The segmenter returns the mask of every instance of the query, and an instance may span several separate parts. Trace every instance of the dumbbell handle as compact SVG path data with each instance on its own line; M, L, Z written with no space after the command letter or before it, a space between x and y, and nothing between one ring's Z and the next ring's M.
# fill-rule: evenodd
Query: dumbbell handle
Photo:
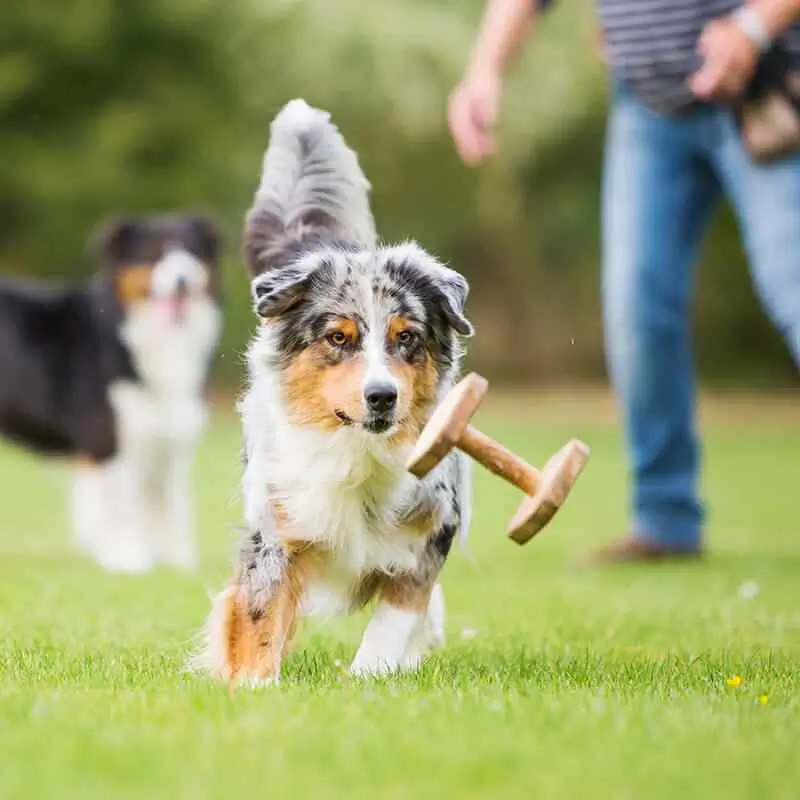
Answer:
M491 438L471 426L466 426L456 446L481 464L488 470L511 483L528 495L534 495L540 483L540 474L538 470Z

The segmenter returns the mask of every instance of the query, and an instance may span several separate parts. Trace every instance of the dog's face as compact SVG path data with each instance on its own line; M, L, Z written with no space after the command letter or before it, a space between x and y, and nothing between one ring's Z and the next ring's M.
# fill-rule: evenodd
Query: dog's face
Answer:
M375 435L405 437L417 435L436 399L441 382L453 373L460 356L458 335L471 336L473 328L462 312L469 287L463 276L445 267L415 245L409 244L368 253L334 247L307 253L291 265L274 269L255 278L251 286L255 309L274 333L274 351L289 409L294 421L328 430L354 426Z
M217 300L219 292L218 264L221 242L219 233L211 221L198 215L165 215L118 220L104 228L97 238L96 247L101 264L101 276L111 288L126 317L133 309L149 306L165 325L181 325L193 300Z

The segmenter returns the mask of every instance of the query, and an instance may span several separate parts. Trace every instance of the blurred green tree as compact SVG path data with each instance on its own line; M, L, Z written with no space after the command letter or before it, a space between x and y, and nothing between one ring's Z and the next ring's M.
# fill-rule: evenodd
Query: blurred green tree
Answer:
M242 104L236 66L229 53L242 14L237 2L207 2L203 0L75 0L68 4L50 0L7 4L0 29L0 248L4 262L47 274L61 274L82 247L93 221L113 211L182 206L218 206L230 199L231 182L226 154L237 147L237 126Z
M86 235L97 220L111 213L191 207L215 212L228 238L226 331L217 376L224 383L236 382L241 372L240 354L253 323L238 248L241 219L255 187L271 118L285 101L298 95L329 110L358 155L371 181L378 228L385 239L415 238L468 275L473 287L468 306L479 331L471 346L471 363L497 380L534 382L604 377L598 283L598 200L606 98L604 69L593 54L593 0L571 0L549 14L511 76L505 96L498 159L479 170L467 170L456 158L445 123L446 98L462 69L483 4L482 0L407 0L368 4L360 0L135 0L34 0L6 5L0 31L0 270L69 278L83 275ZM730 214L723 211L705 250L698 276L697 335L700 372L707 379L784 384L796 382L796 372L753 295Z

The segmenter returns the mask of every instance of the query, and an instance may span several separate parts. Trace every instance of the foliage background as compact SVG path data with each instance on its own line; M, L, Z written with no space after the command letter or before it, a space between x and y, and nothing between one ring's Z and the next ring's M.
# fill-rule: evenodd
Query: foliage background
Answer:
M570 0L550 13L512 71L505 95L500 156L488 166L470 171L457 160L445 124L445 101L464 64L483 5L482 0L402 1L369 4L356 0L75 0L66 7L56 0L4 4L0 29L0 271L79 281L90 271L86 242L96 221L112 213L192 207L215 212L226 234L227 322L215 376L221 385L234 385L240 376L240 353L252 324L238 251L241 220L254 190L270 119L286 100L297 95L328 109L358 154L374 186L374 209L384 239L414 237L465 273L473 286L469 310L478 328L470 362L497 381L533 384L605 380L598 288L598 197L607 96L604 70L592 47L594 16L591 0ZM784 347L755 299L731 213L721 208L699 264L695 326L702 380L748 387L796 385L797 378Z

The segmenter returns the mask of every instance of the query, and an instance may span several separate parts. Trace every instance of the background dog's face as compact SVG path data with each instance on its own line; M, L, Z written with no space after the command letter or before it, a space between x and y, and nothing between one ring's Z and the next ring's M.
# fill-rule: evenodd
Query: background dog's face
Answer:
M105 226L96 237L95 248L100 261L103 280L110 286L125 315L134 307L149 304L159 312L165 323L178 325L183 322L187 307L196 299L218 299L219 291L218 265L222 238L212 221L199 215L164 215L117 220Z
M335 247L307 254L289 266L276 268L253 279L252 290L256 312L274 329L276 360L281 372L285 396L294 420L329 430L353 425L376 435L416 436L436 398L440 384L454 369L460 355L457 335L472 335L472 327L462 312L469 288L463 276L443 266L416 245L405 245L369 253Z

